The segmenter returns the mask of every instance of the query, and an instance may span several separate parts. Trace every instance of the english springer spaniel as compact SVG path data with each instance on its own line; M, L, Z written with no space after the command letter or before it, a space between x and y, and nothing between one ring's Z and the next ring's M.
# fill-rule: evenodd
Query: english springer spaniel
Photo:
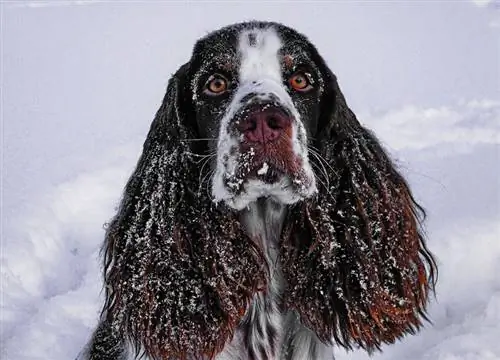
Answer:
M98 327L79 359L120 360L140 358L158 360L212 359L221 360L279 360L332 359L334 346L372 351L420 329L436 276L436 263L426 246L421 231L422 209L415 201L403 176L398 172L374 135L360 124L346 103L335 76L307 38L286 26L269 22L244 22L213 31L195 44L191 59L172 76L162 104L152 124L136 168L126 186L119 209L107 229L104 247L104 275L106 299Z

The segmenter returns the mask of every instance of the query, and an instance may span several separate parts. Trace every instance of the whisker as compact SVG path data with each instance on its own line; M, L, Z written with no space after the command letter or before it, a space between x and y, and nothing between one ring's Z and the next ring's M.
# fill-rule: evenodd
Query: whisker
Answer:
M203 190L204 186L203 186L206 180L209 179L215 170L211 170L207 172L199 182L199 185L198 190L201 196L201 193L204 189ZM208 185L210 181L207 181L207 185ZM207 193L209 196L211 195L207 192Z
M207 194L209 198L210 199L214 198L213 197L210 191L210 187L211 181L216 170L214 169L212 169L212 170L208 172L208 176L205 177L203 181L205 181L205 179L207 179L206 184L206 188Z
M307 146L309 149L313 149L314 150L318 153L320 153L320 150L311 143L308 143ZM310 140L312 139L307 139Z
M190 151L186 151L186 153L194 156L203 157L213 155L215 155L215 152L212 152L208 154L198 154Z
M334 174L338 176L338 172L333 168L317 149L310 145L308 145L308 150L317 157L320 162L325 165L334 172Z
M319 170L321 170L318 165L313 162L311 162L311 165L318 170L318 175L315 174L317 182L318 181L328 192L329 190L329 181L327 177L320 171ZM325 181L324 182L321 178L323 177ZM325 182L326 180L326 184ZM323 176L320 176L321 175Z
M194 163L198 164L204 161L209 161L207 160L211 159L215 157L215 154L210 154L208 155L203 157Z
M328 173L322 161L321 162L321 158L318 157L318 155L311 152L311 153L316 160L318 161L319 165L316 164L316 166L320 166L322 168L318 170L321 170L323 174L326 181L327 181L329 187L329 178ZM311 158L311 164L314 164L313 158Z
M200 186L202 185L203 181L203 179L201 179L203 175L203 171L206 165L209 161L212 158L210 157L209 157L205 159L201 167L200 171L199 182ZM207 172L210 173L210 172L211 171Z
M212 157L206 157L208 158L201 159L195 162L196 164L200 164L200 163L204 164L205 162L210 160Z
M181 139L180 141L188 142L197 141L216 141L219 139L213 138L193 138L189 139Z
M189 154L195 157L201 158L200 160L196 161L196 163L200 163L204 159L208 158L215 157L216 153L214 152L207 154L198 154L190 152L186 152Z

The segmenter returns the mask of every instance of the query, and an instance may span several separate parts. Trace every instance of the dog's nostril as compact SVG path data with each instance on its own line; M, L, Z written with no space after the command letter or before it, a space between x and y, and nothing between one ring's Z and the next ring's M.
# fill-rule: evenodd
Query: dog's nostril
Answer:
M274 130L282 128L280 120L275 116L271 116L267 118L267 124L270 129L274 129Z
M257 126L257 120L253 118L250 118L247 123L247 125L245 129L245 131L252 131L256 130Z

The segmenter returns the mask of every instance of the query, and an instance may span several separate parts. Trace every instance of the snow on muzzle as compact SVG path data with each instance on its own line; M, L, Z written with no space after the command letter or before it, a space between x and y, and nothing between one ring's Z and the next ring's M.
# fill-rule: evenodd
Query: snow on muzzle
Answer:
M221 123L217 152L217 161L212 190L215 202L222 200L234 207L244 206L260 197L274 197L279 202L292 203L309 196L316 191L315 179L307 155L307 138L304 126L290 96L282 85L272 80L250 82L239 88Z

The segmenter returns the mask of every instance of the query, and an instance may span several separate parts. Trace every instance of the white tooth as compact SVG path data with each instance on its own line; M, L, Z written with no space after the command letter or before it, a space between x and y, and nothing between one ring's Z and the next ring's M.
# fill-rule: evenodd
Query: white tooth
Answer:
M262 166L257 172L258 175L262 175L266 174L269 168L268 164L265 161Z

